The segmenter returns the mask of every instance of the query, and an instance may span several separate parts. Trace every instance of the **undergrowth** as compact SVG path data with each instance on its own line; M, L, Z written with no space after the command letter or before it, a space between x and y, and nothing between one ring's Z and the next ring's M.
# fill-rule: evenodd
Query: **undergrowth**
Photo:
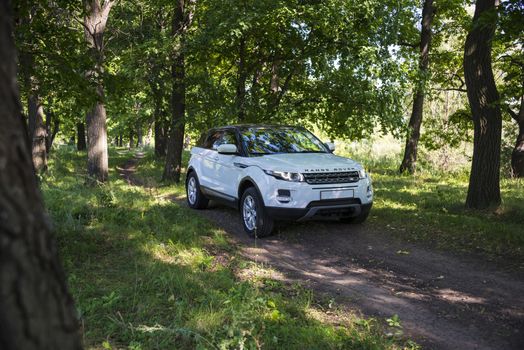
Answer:
M144 187L132 186L120 177L116 169L132 156L131 151L112 149L110 153L110 179L109 184L91 187L85 185L85 155L63 146L54 152L49 163L49 170L41 182L46 205L50 214L82 328L85 347L89 349L306 349L382 349L417 348L415 344L395 336L385 336L383 320L359 318L331 305L325 307L308 289L274 278L263 265L242 261L223 231L172 199L182 193L182 186L162 186L158 183L161 165L147 152L135 176L143 180ZM322 316L326 309L341 316L336 323L326 322ZM265 272L261 274L243 273L247 268Z

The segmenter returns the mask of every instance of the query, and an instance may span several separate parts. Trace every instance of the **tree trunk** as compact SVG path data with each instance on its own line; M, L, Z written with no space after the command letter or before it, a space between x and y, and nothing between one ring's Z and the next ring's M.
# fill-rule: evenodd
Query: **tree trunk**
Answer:
M88 145L87 156L88 160L87 167L89 177L100 182L105 182L108 178L108 149L107 140L106 117L106 111L103 103L97 102L94 108L87 115L87 131Z
M133 130L130 130L129 133L129 148L133 148L134 146L134 134Z
M155 152L155 157L164 157L166 154L166 137L165 122L161 110L161 106L157 105L155 108L154 134Z
M500 193L500 154L502 121L500 108L498 104L499 96L495 83L491 63L491 45L496 25L496 9L499 0L477 0L472 27L466 39L464 58L464 72L468 98L474 124L474 149L466 204L467 208L481 209L500 204L501 200Z
M161 79L159 71L155 76L154 80L150 81L150 85L154 100L154 131L155 157L164 157L166 154L167 130L167 126L166 126L168 119L166 116L166 112L163 106L164 89L161 88L154 82Z
M167 150L166 161L163 176L163 181L173 181L179 183L182 165L183 141L185 129L185 79L184 54L180 51L175 57L172 68L173 81L172 100L172 117L171 130L167 146Z
M420 132L423 116L423 111L425 95L425 83L428 74L429 58L429 52L432 36L431 27L435 12L433 0L425 0L423 7L421 24L420 43L419 49L420 53L419 58L419 79L421 80L416 83L412 111L408 126L408 130L404 155L399 171L402 173L405 172L414 173L416 167L418 143L420 138Z
M173 17L172 27L173 37L179 39L179 44L173 56L172 71L172 94L171 98L172 110L172 119L170 129L170 134L167 147L166 161L162 179L165 181L170 181L179 182L182 168L182 156L185 126L185 54L184 56L185 42L184 37L188 27L190 26L194 8L193 9L194 2L189 1L186 4L184 0L178 0Z
M102 5L100 0L84 0L86 14L84 18L84 32L86 41L95 60L95 65L91 71L87 72L87 77L96 83L96 95L97 101L91 111L87 113L88 155L88 163L87 161L88 174L91 178L104 183L108 177L108 156L107 137L106 114L104 103L104 94L102 81L104 56L104 42L103 37L110 10L116 0L105 0Z
M49 221L45 213L33 168L31 150L28 146L27 131L21 115L19 94L16 82L16 57L12 29L12 15L9 1L1 1L0 6L0 61L2 65L0 72L0 167L0 336L0 349L6 350L61 349L81 349L81 343L75 308L67 287L65 275L58 257L55 242L51 235Z
M139 125L137 127L137 147L142 147L143 145L143 132L142 127L143 126Z
M524 95L521 99L520 109L518 114L510 110L511 117L517 122L519 128L519 132L517 138L512 154L511 162L512 170L512 176L519 178L524 178Z
M29 136L32 147L32 158L35 170L38 174L47 168L46 136L46 129L44 123L43 108L37 95L32 93L29 97L28 115L29 113Z
M49 111L46 115L46 152L48 155L50 151L57 133L58 133L59 127L60 124L58 119L55 118L53 113Z
M246 96L246 85L247 75L245 59L246 54L245 43L245 37L243 36L240 38L239 49L238 76L237 82L236 93L236 105L238 116L238 122L244 122L246 117L246 108L245 104Z
M85 127L83 122L79 122L78 124L77 122L77 149L78 151L82 151L86 150L86 142Z

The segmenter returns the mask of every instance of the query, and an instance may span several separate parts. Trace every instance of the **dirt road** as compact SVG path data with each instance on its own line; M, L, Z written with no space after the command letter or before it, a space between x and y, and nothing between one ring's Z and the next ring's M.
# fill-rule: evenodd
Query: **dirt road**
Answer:
M228 232L239 245L243 255L249 259L265 262L284 274L288 280L305 283L318 293L323 293L335 299L336 303L353 310L359 310L366 316L385 318L398 314L406 335L414 339L426 349L524 349L524 271L501 271L488 262L475 258L434 251L412 244L400 242L374 224L372 219L362 225L350 225L326 222L310 222L289 225L273 236L255 241L247 237L243 230L238 213L232 209L212 204L210 209L194 212L206 217ZM134 162L127 162L125 166L134 166ZM176 200L185 204L185 200Z
M244 234L238 213L234 210L213 204L210 209L197 212L226 230L240 244L244 257L264 262L284 273L289 280L305 282L316 291L330 295L338 303L352 309L357 309L367 316L385 318L398 314L406 334L428 349L524 349L524 279L522 273L497 271L491 264L474 259L429 250L397 241L385 232L377 232L372 220L362 225L351 225L329 222L311 222L289 225L273 236L255 241Z

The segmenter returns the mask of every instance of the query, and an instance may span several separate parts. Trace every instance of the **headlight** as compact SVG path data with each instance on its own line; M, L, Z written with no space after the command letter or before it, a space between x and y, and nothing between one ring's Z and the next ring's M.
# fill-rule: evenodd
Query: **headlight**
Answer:
M266 174L282 180L294 182L300 182L304 181L304 177L301 173L287 172L280 171L264 170Z
M359 173L359 177L360 179L364 179L368 176L367 175L364 169L362 169L358 171Z

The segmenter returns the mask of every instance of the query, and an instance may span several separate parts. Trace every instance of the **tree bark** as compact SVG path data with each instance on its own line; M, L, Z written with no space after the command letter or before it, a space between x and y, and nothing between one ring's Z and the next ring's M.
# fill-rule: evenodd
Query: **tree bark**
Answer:
M236 105L238 116L238 120L240 123L245 121L246 117L246 86L247 74L245 58L246 54L245 41L245 37L241 36L239 44L239 50L238 73L236 92Z
M78 124L77 122L77 149L78 151L82 151L86 150L86 143L85 126L83 122L79 122Z
M160 105L156 105L155 108L154 134L155 152L155 157L164 157L166 154L166 139L167 135L166 134L164 117L163 117Z
M512 152L511 164L512 170L512 176L518 178L524 178L524 95L521 100L519 112L518 114L510 110L511 117L517 122L519 129L515 146Z
M39 173L47 169L46 136L46 129L44 123L44 116L43 107L40 102L39 98L36 94L32 93L29 97L28 113L29 117L29 136L32 149L32 159L35 171Z
M179 44L173 55L172 72L172 94L171 98L172 112L172 117L170 129L170 133L167 148L166 161L162 179L165 181L179 182L182 168L182 157L185 126L185 93L186 89L185 82L185 57L184 53L185 47L185 35L189 26L191 25L194 8L194 1L178 0L175 8L172 25L172 29L173 37L179 40Z
M55 138L57 133L58 133L59 127L60 124L58 119L53 116L55 115L51 112L48 112L46 115L46 153L49 154L53 144Z
M45 213L33 168L31 150L28 146L25 124L22 119L16 73L16 60L12 29L12 15L9 1L1 1L0 6L0 106L0 174L0 349L6 350L61 349L82 349L74 305L67 288L65 275L58 257L56 245L51 235L49 221Z
M180 181L180 177L182 165L182 161L183 141L185 129L185 77L184 56L183 52L177 53L172 66L173 83L172 98L172 117L171 130L167 146L167 150L166 161L163 176L163 181L173 181L177 183Z
M134 146L134 134L133 130L130 130L129 133L129 148L133 148Z
M491 46L496 24L498 0L477 0L472 26L465 43L464 62L464 72L468 98L474 124L474 146L472 163L466 204L466 208L481 209L494 205L499 205L501 201L500 190L500 154L502 121L500 108L498 104L499 96L495 83L491 63Z
M97 102L92 110L87 115L87 130L88 148L87 152L88 160L87 166L88 174L92 179L101 182L105 182L108 178L108 149L107 140L106 117L106 113L104 105L102 102Z
M417 82L415 90L411 116L409 122L404 156L399 171L402 172L414 173L416 167L418 144L420 137L420 132L423 116L423 111L425 95L425 80L427 79L429 63L429 53L432 36L431 28L435 12L435 8L432 0L425 0L422 13L419 53L419 75L420 81Z
M143 145L143 132L142 127L143 126L139 125L137 127L137 147L142 147Z
M87 72L87 77L95 81L96 87L96 96L97 100L93 108L87 114L88 154L88 160L87 164L88 174L92 179L101 182L105 182L108 178L108 158L107 137L106 114L104 103L104 96L103 85L101 80L103 75L104 47L104 41L103 37L111 8L115 0L106 0L102 2L101 0L84 0L86 14L84 18L84 30L85 38L95 61L95 65L91 71Z

